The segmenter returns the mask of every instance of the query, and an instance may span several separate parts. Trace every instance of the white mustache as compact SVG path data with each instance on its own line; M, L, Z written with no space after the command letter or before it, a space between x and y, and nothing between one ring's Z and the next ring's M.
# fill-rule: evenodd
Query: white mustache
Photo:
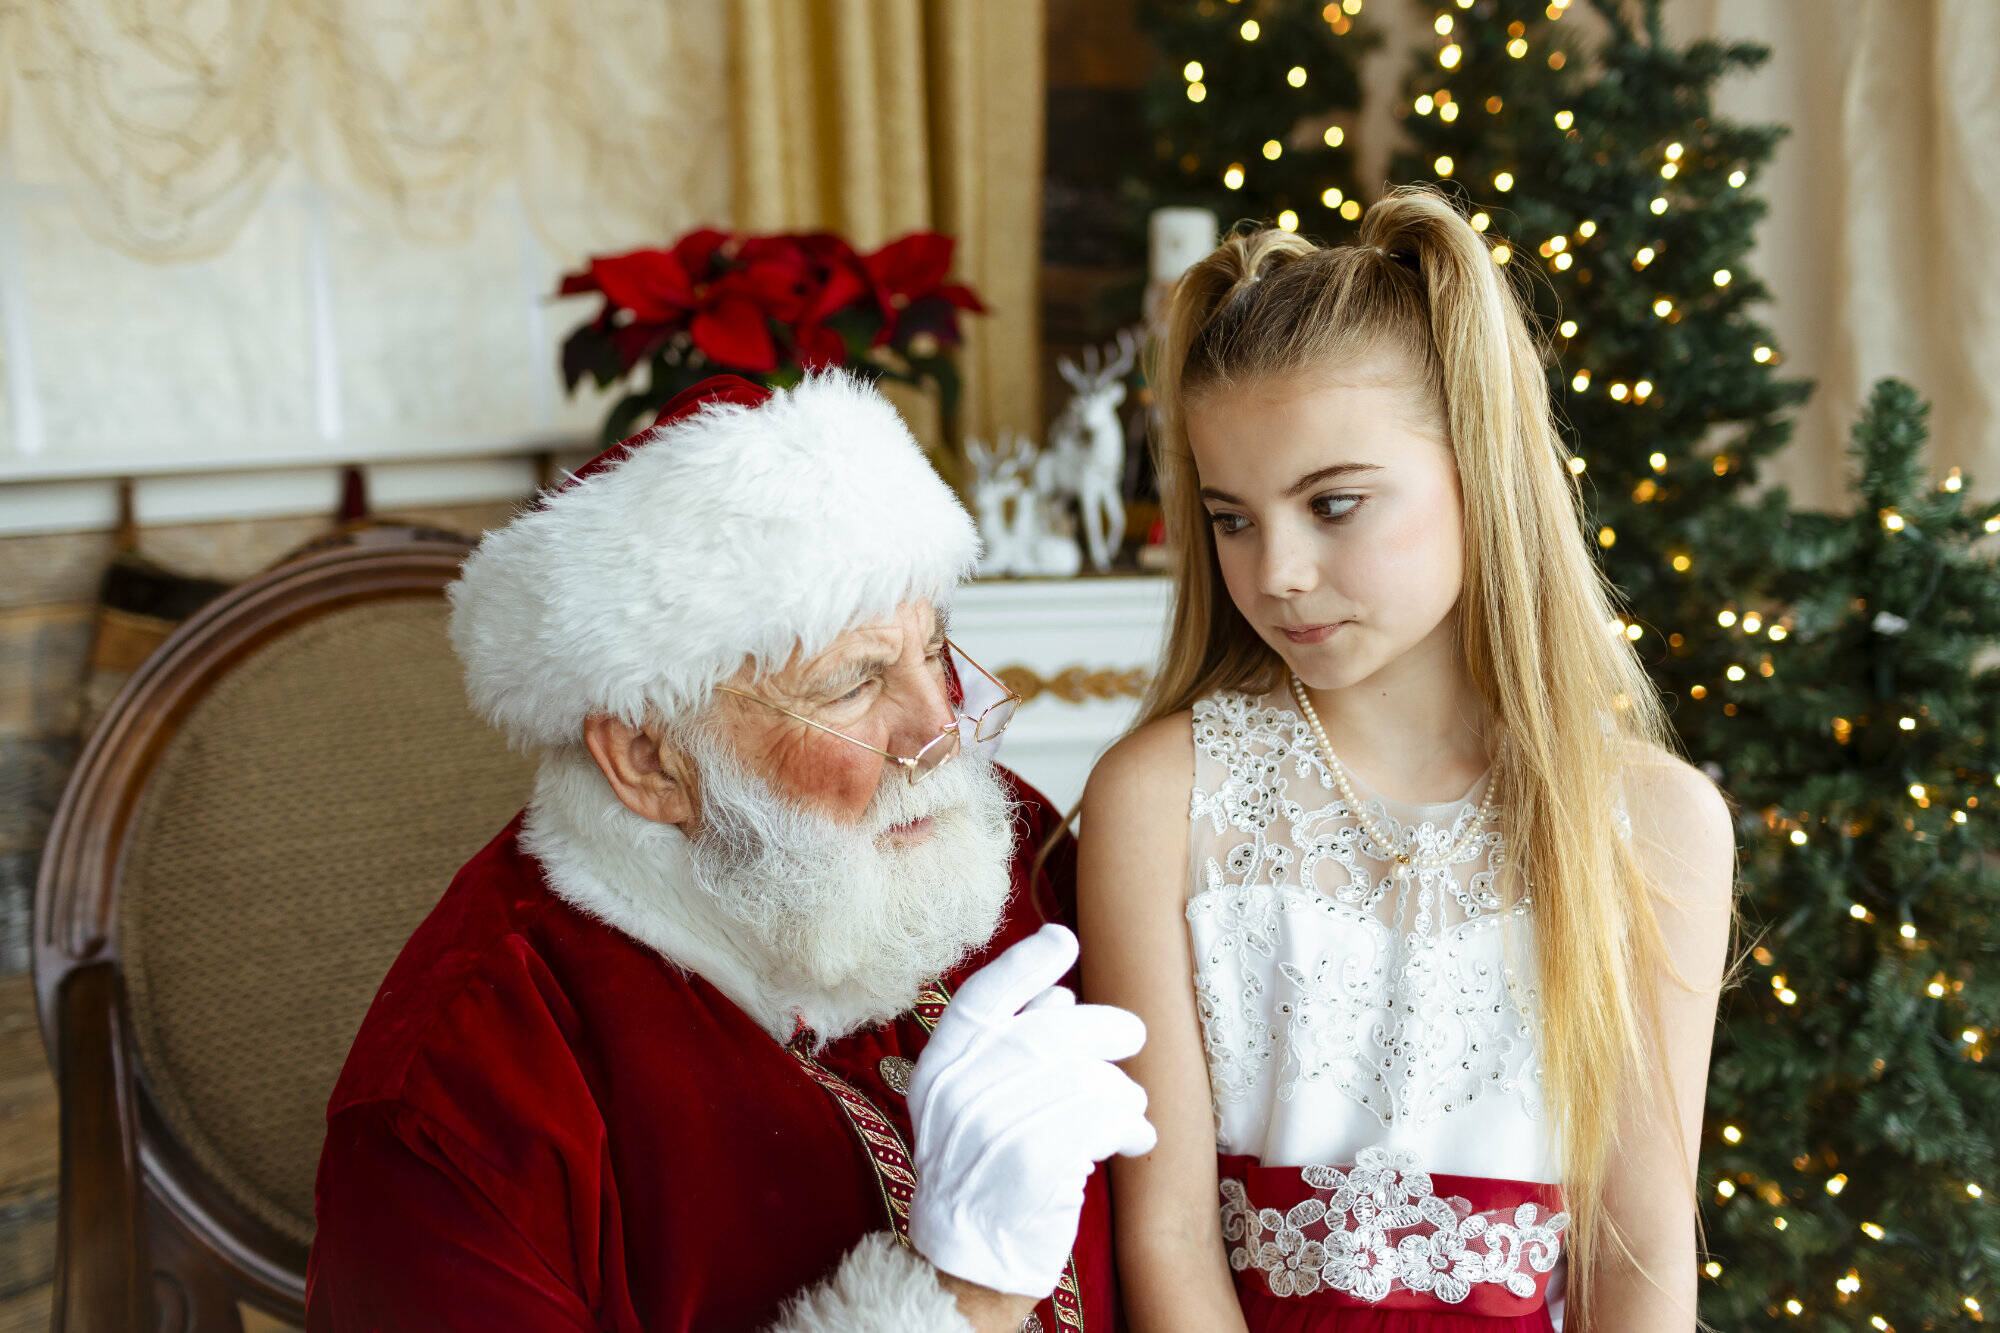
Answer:
M969 802L968 780L975 771L961 766L982 761L961 756L934 770L919 784L911 785L899 769L887 770L881 784L862 818L861 827L871 835L878 836L895 827L931 817L946 815Z

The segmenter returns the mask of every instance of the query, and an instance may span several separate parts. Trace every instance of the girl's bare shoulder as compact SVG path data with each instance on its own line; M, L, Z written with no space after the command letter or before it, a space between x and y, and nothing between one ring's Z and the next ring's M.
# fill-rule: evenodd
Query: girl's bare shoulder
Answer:
M1726 908L1732 895L1735 845L1733 819L1727 798L1704 772L1662 748L1635 745L1624 767L1624 799L1631 820L1635 846L1659 888L1672 900L1688 906Z
M1624 769L1624 796L1638 832L1671 832L1677 839L1733 846L1733 826L1728 801L1716 784L1707 774L1668 750L1649 744L1636 744L1629 748Z
M1122 737L1099 758L1088 780L1083 800L1084 820L1098 819L1099 825L1135 829L1171 821L1184 822L1194 778L1194 753L1191 710L1184 710L1157 718Z

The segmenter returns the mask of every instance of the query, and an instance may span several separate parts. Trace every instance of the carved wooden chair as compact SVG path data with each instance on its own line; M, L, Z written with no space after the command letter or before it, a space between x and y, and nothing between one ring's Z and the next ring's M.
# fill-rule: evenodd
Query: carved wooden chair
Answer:
M241 1330L239 1301L299 1325L325 1104L362 1015L395 954L459 867L525 803L533 768L470 713L446 635L445 589L469 547L416 531L303 556L231 590L190 618L135 672L88 740L51 826L35 900L34 969L41 1024L61 1093L61 1194L53 1321L56 1331Z

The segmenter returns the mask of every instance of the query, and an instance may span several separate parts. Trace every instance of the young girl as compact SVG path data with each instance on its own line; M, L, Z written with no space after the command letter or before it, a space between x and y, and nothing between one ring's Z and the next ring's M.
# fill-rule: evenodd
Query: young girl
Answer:
M1407 1330L1686 1333L1696 1327L1694 1175L1710 1039L1731 920L1732 838L1727 808L1709 781L1667 753L1658 700L1618 625L1583 535L1577 496L1525 319L1481 236L1435 193L1405 190L1368 210L1358 245L1325 250L1282 230L1232 237L1180 281L1154 382L1164 422L1159 470L1178 568L1170 642L1139 726L1100 761L1083 799L1079 866L1085 982L1094 999L1136 1010L1151 1035L1127 1069L1148 1089L1158 1149L1113 1167L1119 1263L1132 1328L1154 1330Z

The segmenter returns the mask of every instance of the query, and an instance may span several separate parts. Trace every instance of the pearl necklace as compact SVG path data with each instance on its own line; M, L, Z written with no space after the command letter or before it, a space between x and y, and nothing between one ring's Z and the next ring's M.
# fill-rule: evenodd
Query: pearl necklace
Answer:
M1365 835L1380 851L1383 859L1396 862L1395 876L1406 880L1420 871L1440 869L1456 864L1469 852L1481 836L1492 814L1501 766L1497 755L1480 805L1457 839L1441 856L1420 858L1401 848L1378 825L1355 792L1346 769L1332 749L1316 711L1298 674L1290 673L1290 689L1324 757L1338 789Z

